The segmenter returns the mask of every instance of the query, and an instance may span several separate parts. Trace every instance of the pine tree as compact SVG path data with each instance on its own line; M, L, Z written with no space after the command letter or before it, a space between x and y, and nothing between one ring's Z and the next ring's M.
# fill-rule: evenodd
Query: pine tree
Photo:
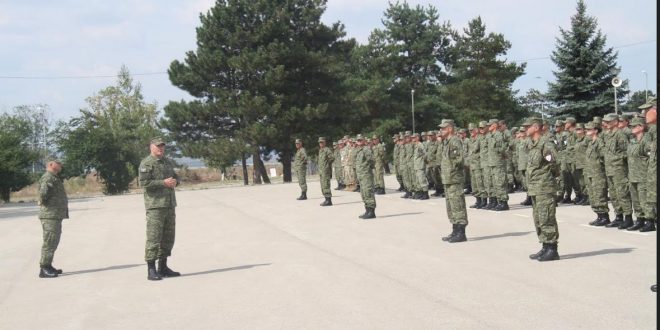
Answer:
M577 13L571 17L571 26L569 30L560 29L560 37L556 39L556 49L552 52L551 59L557 65L558 70L553 72L557 81L549 84L548 98L557 104L556 115L565 116L572 115L579 121L589 121L594 116L601 116L614 111L614 91L610 81L621 71L616 62L618 54L610 47L606 47L606 36L599 30L596 18L587 15L584 0L579 0L577 4ZM628 93L626 80L617 90L617 96L620 101Z

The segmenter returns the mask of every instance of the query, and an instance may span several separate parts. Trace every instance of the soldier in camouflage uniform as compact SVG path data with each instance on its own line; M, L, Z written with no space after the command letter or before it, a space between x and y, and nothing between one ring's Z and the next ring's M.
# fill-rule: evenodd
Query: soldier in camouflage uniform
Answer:
M610 132L606 134L605 139L604 158L609 190L616 215L614 221L605 226L611 228L616 227L620 229L625 229L634 225L632 218L632 202L630 198L627 164L627 158L628 140L623 131L618 128L618 114L607 114L603 120L603 124L609 128Z
M546 134L548 138L555 146L557 153L557 164L559 165L561 173L557 179L558 186L557 196L556 198L558 202L564 201L563 200L566 181L564 179L566 172L565 166L563 161L564 157L565 142L564 127L564 122L560 120L556 120L554 126L554 132L550 130L547 130ZM543 126L549 128L549 127L550 126Z
M588 189L586 186L584 175L584 168L586 165L586 150L587 146L586 142L584 126L582 123L577 123L575 126L572 148L574 159L574 168L572 177L575 184L576 197L574 201L575 205L589 205L588 198Z
M476 207L479 209L486 209L490 204L492 208L496 204L495 198L493 194L492 183L492 177L489 164L488 155L488 141L490 134L488 131L488 122L482 120L479 124L480 136L479 153L479 157L482 171L483 185L484 192L483 193L486 204L481 207Z
M645 134L640 151L648 157L646 183L646 199L642 206L644 210L645 217L644 226L640 228L640 232L656 231L657 213L657 113L656 98L654 97L647 101L647 103L638 108L645 110L645 119L648 130ZM655 284L652 290L655 291Z
M52 266L52 262L61 237L62 219L69 219L68 210L68 199L63 184L62 180L58 175L62 169L62 163L58 160L50 160L47 164L46 172L42 176L39 181L39 187L38 204L40 208L38 216L42 225L43 237L41 252L39 278L53 278L62 273L62 269L57 269Z
M470 123L468 127L470 131L471 135L467 142L468 146L467 150L468 150L465 161L469 163L472 191L473 196L475 196L476 200L475 204L471 205L470 208L480 208L486 205L487 196L484 189L483 183L482 170L480 158L480 145L481 137L478 126Z
M396 134L392 136L393 144L392 163L394 168L394 172L396 179L399 184L397 191L404 191L403 183L403 179L401 174L399 162L399 154L401 147L399 141L399 136L400 135Z
M630 125L631 116L627 114L620 114L619 117L618 127L624 134L629 141L633 140L634 138Z
M646 179L648 167L648 155L642 151L642 141L644 136L645 124L645 120L641 118L634 118L632 121L632 130L633 138L629 141L628 150L628 175L631 199L634 213L637 219L634 225L626 230L633 231L638 230L644 226L646 216L642 205L646 200Z
M351 147L352 149L350 139L347 135L342 139L344 142L344 146L340 151L342 171L342 176L344 180L344 189L349 191L353 188L354 180L351 176L350 164L349 159L349 154Z
M411 132L407 130L404 134L404 140L399 154L400 160L400 165L402 168L403 179L404 183L405 193L401 198L409 198L413 197L414 185L412 174L413 172L413 166L412 162L413 152L413 148L411 140Z
M428 183L426 175L426 151L424 145L420 140L420 135L416 133L412 135L413 144L412 142L413 150L413 166L414 194L412 198L424 200L429 199L428 190Z
M165 143L163 139L158 137L151 140L150 147L150 155L142 160L139 167L139 182L144 191L144 201L146 212L146 235L145 258L148 268L148 280L160 280L164 277L175 277L181 274L172 270L166 265L175 241L175 209L177 205L174 188L180 183L174 169L174 162L165 156ZM156 269L155 262L158 258L158 269Z
M527 144L531 142L527 135L526 131L530 123L524 122L519 132L519 138L516 143L517 167L519 173L521 177L521 183L524 191L527 192L528 190L526 173L526 169L528 160L527 149ZM519 203L524 206L532 206L532 200L528 193L526 193L526 198L523 202Z
M443 139L441 148L442 156L441 171L442 181L445 187L446 207L448 217L453 228L452 232L441 240L452 243L467 241L465 230L468 223L464 191L464 164L463 147L458 137L454 135L455 124L453 120L444 118L439 126Z
M464 185L464 194L472 194L471 174L469 166L469 161L467 160L467 156L469 153L469 149L468 151L469 145L467 135L467 129L459 128L457 136L458 136L463 148L464 166L464 176L465 180Z
M514 193L513 160L512 152L513 146L513 139L511 131L508 128L505 120L499 120L498 125L498 130L502 134L505 147L504 150L504 167L506 175L505 185L507 193Z
M331 199L332 195L331 191L332 165L334 158L334 154L332 150L326 146L327 140L323 137L319 137L318 141L319 145L319 151L317 163L318 163L318 168L320 179L320 184L323 195L325 199L323 203L320 204L320 206L332 206L332 202Z
M492 186L492 194L494 197L491 204L490 204L485 208L487 209L499 211L509 210L507 188L505 155L507 146L503 133L499 131L499 120L495 119L491 119L489 122L489 127L490 135L488 138L488 164L490 171Z
M429 179L429 186L436 190L433 196L438 196L439 194L438 185L440 184L438 176L439 174L438 170L437 157L437 151L439 143L438 143L435 131L428 131L427 134L428 142L426 148L427 167L426 170L427 176Z
M385 146L380 142L380 138L376 135L373 135L372 139L373 145L372 150L374 158L375 164L374 174L375 178L374 186L374 193L381 195L385 194L384 172L384 168L386 163L385 156Z
M297 150L294 159L294 168L298 181L299 185L301 189L301 195L296 200L306 200L307 198L306 194L307 190L306 179L307 165L308 161L305 149L303 146L302 140L296 138L295 145Z
M609 212L609 208L607 198L607 179L605 171L604 156L604 141L599 135L599 128L593 121L584 126L587 130L584 173L586 185L590 195L590 201L591 209L597 214L597 218L588 224L598 226L603 226L610 223Z
M540 261L550 261L559 259L558 248L558 226L556 218L556 205L555 196L557 189L554 178L558 172L556 161L556 151L553 143L542 136L542 120L538 118L528 118L526 125L528 125L527 133L531 140L527 145L528 162L526 169L528 192L532 199L534 224L542 249L536 253L528 256L532 259Z
M334 175L337 181L337 186L334 190L343 190L345 186L344 184L342 167L341 162L341 150L344 144L343 139L337 142L333 142L333 154L334 158L333 163Z
M576 123L575 117L567 117L564 122L564 130L562 136L562 141L564 145L562 159L564 187L564 198L562 199L562 203L573 203L571 196L574 190L576 194L576 200L578 200L577 196L579 189L577 182L574 176L575 168L575 154L574 150L575 144L575 136L574 132Z
M373 155L370 148L366 146L366 142L362 135L358 133L356 140L358 144L356 156L355 160L357 176L362 188L360 192L363 201L365 205L365 213L358 218L369 219L376 217L375 213L376 203L375 197L373 191L373 174L374 162Z

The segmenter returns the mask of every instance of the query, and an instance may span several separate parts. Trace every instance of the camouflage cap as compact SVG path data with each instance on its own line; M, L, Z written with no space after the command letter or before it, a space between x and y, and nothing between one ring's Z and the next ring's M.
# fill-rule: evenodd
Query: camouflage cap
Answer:
M302 140L297 138L295 140L295 144L302 144Z
M431 130L427 132L427 135L435 135L436 133L436 131L435 130Z
M520 128L524 128L526 126L530 126L530 123L528 121L529 118L525 118L525 119L521 125L522 127Z
M535 117L530 117L526 119L524 125L526 126L530 126L534 124L542 125L543 124L543 120L541 118Z
M318 142L326 142L326 141L325 137L319 137L318 140Z
M596 124L593 122L589 122L585 124L584 123L584 128L588 130L595 129L597 128Z
M463 128L461 128L457 131L460 133L467 133L467 129Z
M357 141L364 140L364 138L362 134L357 134L356 138L354 139Z
M513 127L510 129L511 133L515 133L519 130L518 127Z
M576 123L576 119L575 118L571 116L572 117L567 117L564 121L564 123L570 123L574 124Z
M584 124L582 123L576 123L575 128L578 129L584 129Z
M498 121L498 124L506 124L506 121L503 119L502 119Z
M333 146L337 146L339 144L337 142L333 142L332 144Z
M564 124L565 123L561 120L557 119L555 122L554 126L563 126Z
M488 126L495 124L499 124L499 120L497 119L490 119L488 122Z
M47 163L55 162L56 163L60 165L64 164L63 163L58 157L54 156L49 156L47 159Z
M150 144L157 145L157 146L164 145L166 144L164 139L161 137L155 137L151 139Z
M411 136L412 132L410 131L405 131L404 135L407 136Z
M380 141L380 137L378 135L374 134L372 137L372 139L379 139Z
M641 125L645 125L645 120L641 118L637 117L633 118L630 124L631 127L633 127Z
M419 137L421 136L417 133L415 133L410 136L412 137Z
M486 121L481 121L478 123L478 127L481 128L486 128L484 127L488 126L488 122Z
M427 134L427 132L423 131L420 133L420 136L426 136Z
M642 110L650 108L654 106L656 106L656 97L650 97L647 101L647 102L642 105L637 108Z
M632 118L633 117L629 114L623 114L619 115L619 120L626 121L630 121Z
M471 130L475 129L476 127L473 123L469 123L468 125L468 129Z
M399 137L399 135L398 134L394 134L392 137L392 139L398 139Z
M344 135L343 139L345 140L349 140L350 139L349 135Z
M441 128L444 128L450 126L455 126L455 123L453 119L442 119L441 124L437 125Z
M604 122L617 121L619 120L619 116L615 113L610 113L606 115L605 116L602 120Z
M593 118L593 122L594 124L598 124L598 126L601 122L602 124L602 118L599 116L594 116Z

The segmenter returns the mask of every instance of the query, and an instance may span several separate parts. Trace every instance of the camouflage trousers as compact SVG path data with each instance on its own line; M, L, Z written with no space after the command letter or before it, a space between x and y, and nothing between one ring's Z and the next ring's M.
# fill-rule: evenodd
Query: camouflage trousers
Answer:
M491 171L489 166L482 166L483 191L483 196L484 198L495 197L492 193L492 178Z
M320 184L323 196L327 198L332 197L331 188L331 173L325 173L321 172L319 172L320 180Z
M628 183L627 173L624 172L622 168L611 173L606 173L607 177L607 182L613 207L616 214L631 215L632 213L632 202L630 198L629 181Z
M373 175L369 172L367 173L363 173L358 175L358 180L360 183L360 191L361 197L363 202L367 208L376 208L376 203L375 196L373 190L374 185L373 180Z
M554 194L550 193L551 194L540 194L530 197L532 198L533 212L533 218L536 231L540 243L553 244L557 243L559 237L558 226L556 219L556 203L554 198Z
M393 164L394 168L394 171L396 179L400 186L401 187L403 187L403 177L401 173L400 166L396 164Z
M384 177L384 168L383 164L376 164L374 170L374 184L376 188L385 188Z
M336 165L335 167L334 165L334 177L339 185L344 184L344 181L342 168L340 165Z
M635 215L638 219L642 218L642 219L646 218L643 205L647 201L646 192L646 184L638 182L630 182L629 187L631 199L632 206Z
M451 224L462 225L467 225L468 223L464 191L463 183L459 183L457 184L445 184L444 186L446 202L447 215Z
M168 208L164 208L146 209L146 236L145 257L145 261L153 261L157 259L169 257L175 241L175 208L172 207Z
M571 195L575 187L575 185L573 175L573 170L574 164L570 163L565 163L567 164L563 164L561 172L563 185L562 189L562 193L569 196ZM576 192L577 194L577 189Z
M471 175L470 167L468 166L464 166L464 177L465 179L464 184L464 188L468 188L468 187L472 188Z
M578 193L583 196L589 195L588 194L588 186L586 185L586 181L584 176L584 172L583 168L575 168L575 169L573 173L573 177L575 185L576 194Z
M301 189L301 192L305 193L307 192L306 175L306 167L300 167L295 170L298 182Z
M410 192L414 191L414 188L412 174L410 168L407 166L401 166L401 171L403 182L404 187L406 191Z
M428 191L428 182L425 169L415 169L414 172L414 191L420 192L424 192Z
M62 230L62 219L51 219L41 218L40 220L42 225L43 233L43 239L41 251L40 266L43 267L52 265L54 254L59 244Z
M487 197L487 195L484 190L483 180L482 175L482 169L480 168L474 169L472 167L470 171L471 173L470 177L471 181L471 185L473 193L473 196L480 198Z
M492 192L491 197L495 197L501 202L508 201L507 184L507 178L504 166L490 166L491 185L491 190Z
M657 168L657 158L653 157L654 158L649 158L649 163L647 179L646 186L646 199L644 205L644 212L647 220L657 222Z
M440 166L436 165L432 165L427 167L427 177L431 178L430 179L430 182L434 188L434 189L438 190L442 190L442 183L440 175Z
M351 166L342 166L343 174L342 176L344 181L344 184L348 185L352 185L356 183L356 179L351 168Z
M525 169L521 170L517 170L516 172L517 182L519 182L525 191L527 190L527 186L526 171Z
M609 213L609 208L607 198L607 178L603 175L599 177L597 176L591 176L587 177L587 181L589 194L589 200L591 208L595 213Z
M505 160L506 172L506 184L511 185L513 185L514 181L514 170L515 170L511 157L507 157Z

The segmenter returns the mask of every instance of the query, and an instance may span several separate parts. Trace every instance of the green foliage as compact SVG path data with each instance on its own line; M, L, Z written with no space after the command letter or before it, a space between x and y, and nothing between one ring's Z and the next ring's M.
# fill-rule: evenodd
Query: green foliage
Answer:
M171 102L166 106L161 125L168 130L186 156L204 158L208 164L229 165L243 154L251 154L258 150L266 154L277 149L283 161L289 162L293 151L293 138L298 137L310 142L319 135L338 136L346 113L350 111L344 96L345 90L346 61L355 42L341 40L344 36L343 25L336 23L329 27L319 21L325 9L326 0L219 0L207 13L200 16L201 26L197 28L197 50L187 52L184 62L174 60L168 70L171 83L199 99L191 102Z
M486 27L479 16L469 22L462 34L454 31L454 38L456 42L453 52L454 61L450 72L452 81L443 88L443 95L447 102L452 105L453 110L448 116L453 119L461 126L466 127L467 123L492 118L504 119L512 123L526 115L525 109L520 107L514 96L517 91L512 90L512 84L519 77L523 75L526 64L517 64L501 59L511 47L511 43L505 39L502 34L492 33L486 34Z
M6 202L10 201L10 193L19 190L32 183L34 179L30 174L29 169L32 163L38 159L38 154L32 150L29 144L29 139L31 132L31 123L18 115L0 114L0 199Z
M619 106L622 112L636 112L638 113L642 111L638 107L646 103L646 96L648 95L649 98L657 96L651 91L649 90L647 91L637 91L630 95L630 96L626 103Z
M572 115L579 121L585 122L590 120L595 116L601 116L614 111L614 91L611 81L620 71L616 62L618 55L611 47L606 48L606 38L597 27L597 19L586 14L586 6L583 0L579 0L577 6L577 13L571 17L571 26L569 30L560 29L560 36L556 40L556 47L551 56L552 61L557 65L558 69L554 74L557 80L549 85L548 97L559 106L555 114L564 116ZM627 80L624 80L623 85L617 89L617 96L620 102L628 93Z
M73 118L67 122L60 122L54 133L60 151L64 156L64 165L63 175L67 177L85 175L93 170L97 171L104 185L104 194L118 194L127 191L130 183L137 175L137 169L142 158L147 154L150 139L157 134L156 123L157 112L156 105L144 102L139 82L134 84L127 69L124 65L118 75L117 84L103 89L93 96L86 98L88 108L80 110L80 116Z

